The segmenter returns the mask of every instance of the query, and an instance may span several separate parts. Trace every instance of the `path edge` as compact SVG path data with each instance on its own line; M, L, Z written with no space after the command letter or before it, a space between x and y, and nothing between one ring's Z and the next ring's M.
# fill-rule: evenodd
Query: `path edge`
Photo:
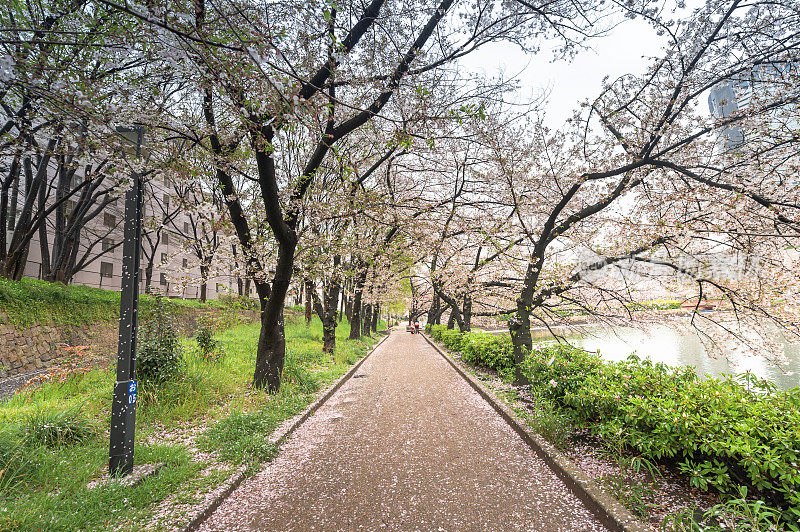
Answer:
M639 520L620 502L600 489L589 476L562 453L538 434L532 431L522 419L506 404L497 399L492 392L463 369L425 333L420 334L456 371L487 402L539 457L543 459L547 465L606 526L615 531L626 532L652 532L652 528Z
M270 437L270 442L277 446L284 441L309 418L348 380L353 376L367 359L391 334L390 329L375 345L322 395L301 414L297 415L294 419L286 428ZM247 468L243 466L237 469L228 479L216 489L223 488L220 493L200 507L186 525L178 529L182 532L193 532L199 528L242 482L247 476Z

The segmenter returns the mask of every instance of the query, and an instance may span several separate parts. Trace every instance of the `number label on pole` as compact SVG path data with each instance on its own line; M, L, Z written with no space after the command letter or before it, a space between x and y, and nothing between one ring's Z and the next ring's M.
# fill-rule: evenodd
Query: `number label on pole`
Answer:
M136 403L137 395L137 381L133 381L129 383L128 392L128 402L127 400L128 405L132 405Z

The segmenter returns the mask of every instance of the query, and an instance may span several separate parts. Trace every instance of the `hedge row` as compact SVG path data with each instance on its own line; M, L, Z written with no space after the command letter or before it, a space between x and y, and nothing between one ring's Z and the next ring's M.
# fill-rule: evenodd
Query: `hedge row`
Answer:
M605 441L655 462L671 463L688 476L692 485L701 489L713 489L736 499L744 488L750 498L759 499L780 512L784 529L800 530L800 388L779 392L773 384L748 374L723 378L698 378L691 367L676 368L633 357L621 362L606 362L599 356L568 345L536 347L525 360L522 371L529 379L534 393L557 407ZM512 362L510 338L482 333L459 333L435 326L430 329L431 335L450 348L462 351L462 359L471 364L507 371Z
M447 348L461 352L462 360L472 365L489 368L500 373L504 373L513 369L514 365L512 342L508 336L479 332L471 332L461 333L456 330L451 330L442 325L428 325L426 328L433 338L443 343Z

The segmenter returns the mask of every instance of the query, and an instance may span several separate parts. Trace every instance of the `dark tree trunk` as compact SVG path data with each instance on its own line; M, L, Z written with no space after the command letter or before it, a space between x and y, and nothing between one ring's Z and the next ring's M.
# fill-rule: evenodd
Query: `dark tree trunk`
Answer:
M305 284L304 282L300 282L297 296L295 298L295 305L299 305L303 304L304 300L304 294Z
M151 293L151 288L153 269L153 264L151 259L147 264L145 268L145 293Z
M374 306L372 314L372 324L371 328L373 332L377 332L379 318L380 316L380 306L377 302Z
M364 335L370 336L371 331L372 315L372 304L365 304L364 307L363 318L362 331Z
M338 324L337 312L340 288L338 281L334 278L329 284L323 295L323 301L321 301L317 293L313 290L313 286L310 281L306 281L306 292L312 294L314 310L321 320L323 328L323 352L332 353L335 351L336 338L335 332Z
M323 352L333 353L335 351L336 337L335 333L338 322L337 311L340 288L338 282L333 282L330 287L325 293L323 324Z
M470 296L465 296L463 304L462 319L463 323L460 324L461 332L466 332L471 331L472 304L472 300Z
M285 358L285 338L283 309L288 289L291 281L296 243L296 236L288 241L279 243L278 258L271 289L266 283L256 281L256 287L259 293L259 298L261 305L261 332L259 340L253 383L254 387L258 389L267 388L269 392L275 392L279 390Z
M352 323L352 315L353 303L354 297L346 296L345 301L344 313L348 323Z
M210 270L210 266L205 266L201 263L200 267L201 279L202 280L200 296L201 302L206 302L207 298L207 281L209 276Z
M522 363L531 350L532 346L532 339L530 329L530 314L528 310L529 305L520 298L517 303L517 312L508 320L508 325L513 347L513 351L515 366L515 372L514 383L518 385L528 383L527 379L521 372Z
M351 306L350 331L349 339L357 339L361 337L361 302L362 294L360 288L357 288L353 298Z
M315 292L314 288L311 284L307 279L304 283L306 285L305 294L305 317L306 325L309 326L312 319L313 310L312 303L312 291Z
M451 309L447 324L447 329L453 329L455 324L455 312Z
M434 294L433 301L429 312L428 319L429 323L434 324L440 324L441 304L440 297L436 294Z

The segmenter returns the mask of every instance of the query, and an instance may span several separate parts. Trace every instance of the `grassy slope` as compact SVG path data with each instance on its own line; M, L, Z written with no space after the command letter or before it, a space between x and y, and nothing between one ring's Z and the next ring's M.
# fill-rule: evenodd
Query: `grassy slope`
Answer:
M65 285L27 278L17 282L0 279L0 308L6 315L8 321L20 329L29 326L36 322L43 324L74 325L84 325L103 320L115 319L119 315L120 293L96 288L74 285ZM215 300L204 303L195 300L171 299L177 306L187 308L221 308L223 304ZM142 295L140 299L145 300L150 296Z
M185 377L160 389L142 389L137 416L137 442L135 463L166 462L167 467L157 476L132 489L106 487L87 490L86 482L101 475L107 464L109 411L114 377L111 371L97 370L70 378L64 382L50 382L37 390L19 394L7 403L0 404L0 461L4 444L26 458L22 480L11 487L4 484L0 475L0 530L25 529L108 529L126 522L124 529L136 530L149 523L158 503L169 496L190 504L198 500L197 493L208 490L239 464L253 465L272 456L276 450L264 447L264 439L283 420L303 410L315 397L313 391L343 374L351 364L363 356L373 340L365 337L365 343L346 340L350 328L345 321L337 329L338 348L335 362L321 352L321 324L316 319L309 328L290 317L287 321L287 361L284 373L284 385L278 394L271 395L249 389L259 329L258 325L241 325L216 335L227 352L221 363L206 362L192 354L193 342L187 342L187 371ZM25 444L20 441L21 430L31 416L52 414L72 408L101 428L100 435L78 444L49 447ZM170 439L173 434L194 435L201 450L215 451L220 467L217 473L207 476L197 475L203 466L191 459L186 443L180 439ZM165 526L176 524L174 515L161 522Z

